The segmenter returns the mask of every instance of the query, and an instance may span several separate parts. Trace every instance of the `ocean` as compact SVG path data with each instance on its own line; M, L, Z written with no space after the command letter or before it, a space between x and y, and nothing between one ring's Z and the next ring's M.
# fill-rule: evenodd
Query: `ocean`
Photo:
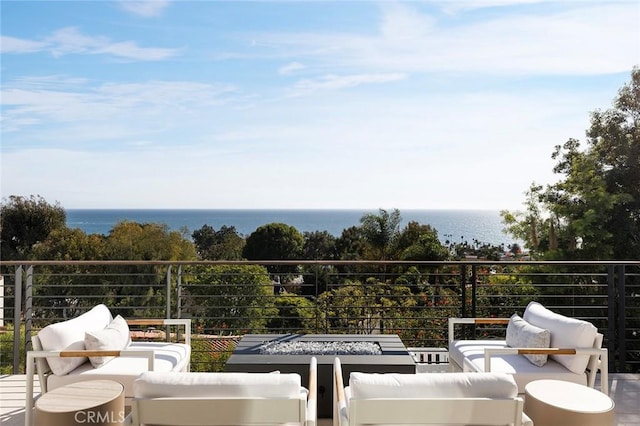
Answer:
M187 229L189 235L206 224L217 230L224 225L234 226L241 235L248 236L260 226L270 223L283 223L293 226L301 232L326 231L337 237L347 228L360 225L360 219L364 214L371 213L377 214L378 210L216 210L160 209L66 209L68 227L80 229L88 234L100 234L107 235L116 224L122 221L131 221L141 223L158 223L167 225L170 230ZM458 242L467 241L471 243L475 240L496 245L504 244L506 247L516 241L502 232L503 228L499 211L495 210L399 210L402 218L401 229L411 221L430 225L438 231L438 235L443 244L447 241Z

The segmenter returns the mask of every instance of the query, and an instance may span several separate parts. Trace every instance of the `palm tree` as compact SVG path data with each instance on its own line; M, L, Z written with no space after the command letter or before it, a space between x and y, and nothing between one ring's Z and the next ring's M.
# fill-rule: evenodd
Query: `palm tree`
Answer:
M381 260L386 260L391 253L393 247L396 240L400 233L399 227L401 220L400 210L395 209L390 213L383 209L379 209L379 214L375 214L371 213L363 215L360 221L362 230L365 238L371 251L371 255L369 257Z

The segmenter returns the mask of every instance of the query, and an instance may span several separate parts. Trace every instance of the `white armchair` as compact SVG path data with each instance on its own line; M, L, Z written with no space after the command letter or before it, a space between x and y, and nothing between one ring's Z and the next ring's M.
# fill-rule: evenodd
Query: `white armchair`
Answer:
M344 386L340 361L338 357L334 361L334 409L333 422L334 426L439 424L437 425L493 425L532 426L532 422L523 412L523 400L518 396L516 383L511 376L503 373L447 373L413 374L386 373L382 374L360 373L351 373L347 387Z

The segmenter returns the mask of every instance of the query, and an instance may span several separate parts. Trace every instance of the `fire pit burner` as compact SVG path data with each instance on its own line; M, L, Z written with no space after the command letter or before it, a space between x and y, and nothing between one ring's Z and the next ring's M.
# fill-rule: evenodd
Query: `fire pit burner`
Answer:
M359 341L355 342L337 341L325 341L321 342L309 341L300 341L288 342L270 341L259 347L260 354L277 355L381 355L382 351L379 344L375 342L365 342Z

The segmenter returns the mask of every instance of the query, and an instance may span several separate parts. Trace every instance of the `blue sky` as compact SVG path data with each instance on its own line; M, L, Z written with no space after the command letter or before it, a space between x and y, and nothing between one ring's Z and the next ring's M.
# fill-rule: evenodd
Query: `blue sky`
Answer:
M632 66L640 64L640 1L362 1L9 1L1 1L1 195L39 195L66 208L279 208L520 209L530 183L553 183L553 147L575 137L584 142L590 111L610 108L619 88L630 80Z

